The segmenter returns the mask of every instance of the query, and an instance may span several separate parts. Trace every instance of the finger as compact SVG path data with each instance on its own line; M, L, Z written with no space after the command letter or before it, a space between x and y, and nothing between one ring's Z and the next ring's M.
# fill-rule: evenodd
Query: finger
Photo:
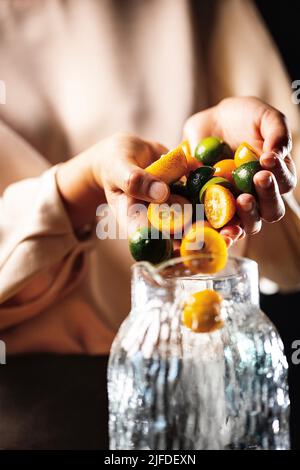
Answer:
M117 165L108 165L106 178L112 191L119 192L124 192L128 196L141 200L149 202L164 202L168 198L170 191L168 185L147 172L135 163L140 160L145 167L161 155L161 150L165 150L165 147L159 147L158 144L149 145L146 143L128 148L124 147L123 153L120 157Z
M291 152L292 144L292 139L290 130L285 116L279 111L274 108L268 106L265 110L262 116L261 121L260 128L260 132L264 140L263 149L264 152L270 152L274 151L282 154L283 158L284 157Z
M195 149L199 141L205 137L211 134L211 127L212 117L214 112L214 108L211 108L204 111L198 113L190 117L186 122L184 126L183 135L184 139L187 139L189 142L192 154L194 154Z
M224 240L228 249L233 245L233 240L231 239L232 238L226 235L223 235Z
M114 219L112 222L112 227L114 227L114 221L117 220L118 224L118 236L121 238L129 238L138 228L150 226L147 215L147 207L144 202L128 196L124 193L117 193L108 190L106 193L107 201L112 212L111 214L105 212L105 218L109 217L113 215ZM106 226L104 230L108 230Z
M241 226L241 222L238 216L236 214L231 221L225 226L220 230L220 233L223 237L228 247L229 248L232 244L241 239L244 235L244 231L242 227ZM230 240L230 243L228 243L228 240Z
M257 204L255 198L251 195L246 193L239 196L236 201L237 213L241 221L241 224L244 230L245 234L251 235L259 232L262 224L258 210Z
M234 243L239 240L243 233L243 228L238 225L229 224L222 228L222 229L220 232L223 237L225 236L231 238L232 242Z
M289 192L295 188L296 184L296 173L295 166L292 159L289 155L283 159L277 154L273 152L265 152L260 158L260 162L263 168L272 172L274 175L277 181L280 193L280 194L284 194Z
M142 169L129 164L123 168L123 175L121 176L120 187L127 195L144 201L162 203L168 199L170 192L169 186L151 175Z
M181 242L181 240L177 239L173 239L173 248L174 252L178 250L180 250ZM180 253L180 251L177 252Z
M253 180L254 182L257 195L259 202L259 207L261 218L267 222L275 222L281 219L284 215L285 211L285 207L282 199L280 195L278 186L276 180L274 176L271 172L263 170L256 173Z
M244 229L243 232L241 236L240 235L239 240L243 240L246 236L247 234Z
M127 196L123 193L123 198L127 197L126 198L127 208L127 232L129 237L138 229L142 227L149 227L149 223L147 215L147 206L142 202L144 201L139 201L134 198ZM120 220L124 219L124 212L122 213L120 212L118 219Z

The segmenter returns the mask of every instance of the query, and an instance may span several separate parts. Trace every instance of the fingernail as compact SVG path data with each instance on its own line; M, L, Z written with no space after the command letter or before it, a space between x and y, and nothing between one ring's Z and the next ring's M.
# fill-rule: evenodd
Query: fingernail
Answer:
M226 243L227 247L228 248L229 248L233 245L233 241L229 236L225 235L223 237Z
M263 158L263 163L264 167L270 168L274 168L276 165L277 161L277 157L274 155L270 155L270 156Z
M244 211L248 212L252 211L253 207L253 202L251 201L244 203L243 206Z
M261 178L258 183L261 188L263 189L267 189L271 187L272 183L272 178L271 176L268 176Z
M237 226L233 227L233 226L229 229L226 228L221 231L222 236L224 236L228 237L233 240L237 239L242 233L242 229L239 227Z
M169 192L166 184L158 182L154 182L150 185L148 194L150 199L158 201L162 201L167 198Z

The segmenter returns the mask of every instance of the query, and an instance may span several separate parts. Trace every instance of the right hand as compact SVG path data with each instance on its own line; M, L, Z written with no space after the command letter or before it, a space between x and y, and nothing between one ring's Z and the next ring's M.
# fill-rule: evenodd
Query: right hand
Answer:
M222 229L221 233L225 239L229 237L234 241L246 235L250 235L260 232L263 221L271 223L279 221L284 215L285 207L282 195L295 189L297 180L295 166L290 155L292 144L290 132L285 116L275 108L254 97L231 97L223 100L215 106L200 112L189 118L185 125L185 136L188 140L193 150L199 141L207 135L217 135L229 144L232 149L236 149L241 142L245 141L255 148L260 155L260 163L262 167L262 171L257 172L253 179L256 193L256 197L250 194L244 193L237 198L237 217Z

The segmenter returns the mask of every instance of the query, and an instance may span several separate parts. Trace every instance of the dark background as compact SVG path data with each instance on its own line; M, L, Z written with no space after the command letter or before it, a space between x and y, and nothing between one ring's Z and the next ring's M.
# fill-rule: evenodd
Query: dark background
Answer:
M291 431L292 447L296 449L300 449L300 431L299 427L300 419L300 365L293 365L291 362L291 357L294 350L291 347L293 341L300 338L300 293L284 295L261 296L261 304L262 308L268 315L276 326L282 338L289 363L289 379L291 406ZM281 0L277 1L265 0L256 0L256 4L280 52L292 82L294 80L300 79L300 0Z
M10 366L1 369L0 408L0 439L1 447L9 450L20 449L86 449L107 448L107 431L106 357L35 355L10 357L9 362ZM298 426L300 422L300 365L291 365L292 347L293 340L300 339L300 293L287 295L261 296L262 309L266 312L278 329L283 340L289 364L289 378L291 405L291 436L293 449L300 449L300 430ZM300 32L300 0L255 0L267 26L271 33L284 61L292 81L300 78L300 45L298 39ZM263 458L264 453L259 453L259 459ZM45 457L43 463L40 468L45 467ZM276 460L281 458L277 452ZM232 21L234 28L234 17Z

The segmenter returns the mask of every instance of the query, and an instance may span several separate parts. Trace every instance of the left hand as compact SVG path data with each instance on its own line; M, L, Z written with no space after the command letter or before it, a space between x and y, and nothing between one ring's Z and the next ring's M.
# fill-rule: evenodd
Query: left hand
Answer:
M295 167L290 154L292 146L291 136L285 116L278 110L254 97L236 97L223 99L218 105L196 114L189 118L184 127L184 135L188 140L193 152L199 140L210 135L215 135L226 141L235 150L241 142L246 141L260 154L260 163L264 170L258 172L254 177L254 181L257 198L249 194L241 194L237 199L237 217L220 231L229 245L242 238L247 234L255 234L261 230L262 220L271 223L278 221L284 216L285 208L281 195L289 192L295 188L297 179Z

